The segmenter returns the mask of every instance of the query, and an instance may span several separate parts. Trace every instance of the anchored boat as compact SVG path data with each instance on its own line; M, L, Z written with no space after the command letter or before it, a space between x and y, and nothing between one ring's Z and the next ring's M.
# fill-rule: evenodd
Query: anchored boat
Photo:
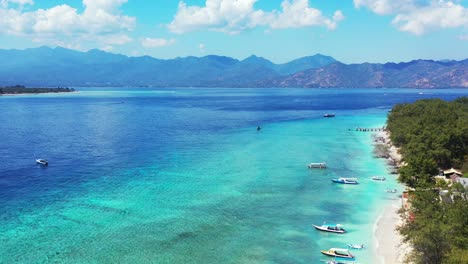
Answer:
M36 159L36 163L42 165L47 166L48 165L48 161L45 159Z
M320 226L314 225L313 225L317 230L326 232L337 233L342 234L346 232L342 227L340 224L332 225L334 224L324 224Z
M363 249L364 247L364 245L362 244L348 244L346 245L350 248L357 249Z
M308 164L308 168L327 168L327 166L325 162L320 162L322 163L312 163Z
M377 181L384 181L387 179L385 177L381 176L375 176L371 177L372 180Z
M343 258L354 259L354 257L350 252L348 249L334 248L332 248L328 250L322 250L321 253L328 256L335 257Z
M358 184L357 179L358 178L340 178L336 179L332 179L332 180L334 183L347 184Z

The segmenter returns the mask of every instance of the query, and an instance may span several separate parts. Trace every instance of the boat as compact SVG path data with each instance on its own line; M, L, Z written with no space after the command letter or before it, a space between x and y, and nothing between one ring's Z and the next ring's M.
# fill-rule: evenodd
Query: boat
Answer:
M328 118L335 117L335 114L331 114L327 113L323 115L325 116L324 117Z
M48 161L45 159L36 159L36 163L42 165L47 166L48 165Z
M327 167L326 163L322 162L320 163L311 163L307 165L309 169L310 168L325 168Z
M354 261L350 262L348 261L344 261L330 260L332 261L323 260L324 263L329 264L355 264L355 262Z
M340 224L333 225L331 224L324 224L320 226L317 225L313 225L315 229L326 232L337 233L342 234L346 232L345 229L344 230Z
M321 253L328 256L335 257L351 259L354 259L354 257L350 252L348 249L334 248L332 248L328 250L322 250Z
M346 245L350 248L357 249L363 249L364 247L364 245L362 244L348 244Z
M358 178L340 178L336 179L332 179L332 180L334 183L347 184L358 184L357 179Z
M397 189L386 189L386 192L389 193L397 193Z
M375 176L371 177L372 180L377 181L384 181L387 179L385 177L381 176Z

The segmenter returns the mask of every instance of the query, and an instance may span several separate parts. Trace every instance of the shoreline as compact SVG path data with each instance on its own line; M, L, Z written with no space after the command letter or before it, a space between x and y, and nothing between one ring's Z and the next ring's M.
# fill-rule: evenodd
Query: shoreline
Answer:
M396 229L403 221L398 212L402 205L402 198L400 194L398 198L392 201L385 207L380 215L376 219L373 230L375 255L377 256L378 262L383 264L404 263L407 254L410 252L411 248L407 244L403 243L403 239ZM391 174L397 174L398 167L402 164L402 157L397 148L391 143L389 133L386 131L381 131L373 134L373 143L375 150L375 156L386 159L387 164L391 169Z
M0 94L0 97L5 96L9 97L10 96L20 96L35 95L52 94L73 94L81 92L79 91L72 91L70 92L52 92L34 93L16 93Z

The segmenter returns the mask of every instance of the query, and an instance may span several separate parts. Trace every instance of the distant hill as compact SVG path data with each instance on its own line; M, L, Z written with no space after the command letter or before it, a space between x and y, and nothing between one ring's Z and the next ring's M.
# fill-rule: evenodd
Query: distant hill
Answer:
M265 87L319 87L323 88L340 87L379 88L377 87L397 88L468 88L468 59L461 61L445 61L417 60L406 63L399 63L373 64L369 63L357 64L345 64L337 62L321 68L315 69L311 69L295 73L288 76L274 78L257 82L254 86Z
M87 52L76 51L59 47L51 48L44 47L23 50L0 50L0 86L11 86L19 83L26 86L42 87L71 86L142 86L165 87L364 87L394 87L433 88L468 87L468 60L460 61L447 60L443 61L419 60L404 63L368 64L344 64L331 57L319 54L312 56L300 58L284 64L276 64L264 58L253 55L243 60L222 56L187 57L164 60L148 56L134 57L110 53L95 49Z
M247 86L260 81L279 77L299 71L325 66L337 61L330 57L319 55L307 57L283 64L275 64L266 59L254 56L241 61L228 57L211 55L203 57L190 57L162 60L147 56L133 57L109 53L99 50L91 50L87 52L80 52L59 47L52 48L44 47L21 50L0 50L0 85L13 85L19 83L28 86L152 86L160 87L173 86L199 86L210 87L215 86L230 87Z

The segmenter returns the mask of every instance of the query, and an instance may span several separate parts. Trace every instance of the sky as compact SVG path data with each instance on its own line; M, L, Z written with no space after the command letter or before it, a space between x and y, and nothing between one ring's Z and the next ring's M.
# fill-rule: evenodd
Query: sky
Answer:
M460 60L468 58L468 0L181 0L0 0L0 49L24 49L46 45L52 47L59 46L82 51L98 49L130 56L150 56L163 59L191 56L221 55L241 59L254 55L266 58L276 63L284 63L300 57L313 55L318 53L331 56L340 61L347 63L378 62L398 62L416 59L451 59Z

